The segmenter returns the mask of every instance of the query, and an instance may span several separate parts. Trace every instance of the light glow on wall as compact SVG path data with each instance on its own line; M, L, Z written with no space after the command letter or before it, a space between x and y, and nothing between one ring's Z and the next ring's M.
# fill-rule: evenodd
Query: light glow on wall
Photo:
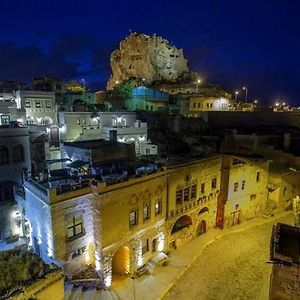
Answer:
M95 269L96 271L100 271L101 269L100 257L97 250L95 250Z
M104 283L106 287L110 287L112 282L112 274L110 273L111 274L106 274L104 277Z
M143 260L142 247L142 243L141 240L136 250L136 263L138 267L141 267L143 264Z
M163 233L160 233L158 236L158 244L157 248L158 252L160 252L164 250L164 245L165 237Z

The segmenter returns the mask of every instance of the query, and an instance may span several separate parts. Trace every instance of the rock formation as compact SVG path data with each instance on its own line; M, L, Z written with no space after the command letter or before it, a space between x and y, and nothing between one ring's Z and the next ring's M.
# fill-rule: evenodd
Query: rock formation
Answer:
M150 36L144 34L132 33L130 35L120 42L119 49L112 52L110 62L112 73L107 85L107 89L109 90L113 89L115 85L120 83L125 80L131 78L142 81L147 85L148 85L155 81L162 81L173 82L190 72L187 64L187 60L184 58L182 49L178 49L170 44L168 41L154 34Z

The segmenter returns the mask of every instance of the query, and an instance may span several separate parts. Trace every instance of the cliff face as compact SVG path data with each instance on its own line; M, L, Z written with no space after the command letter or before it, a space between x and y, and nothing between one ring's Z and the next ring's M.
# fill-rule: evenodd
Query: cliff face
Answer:
M182 49L178 49L163 38L155 35L150 36L143 34L131 33L130 35L120 42L119 49L112 52L110 62L112 73L107 85L107 89L112 89L117 84L127 79L134 77L140 80L145 80L147 84L149 84L157 80L166 80L171 82L174 81L183 74L189 72L186 59L184 58Z

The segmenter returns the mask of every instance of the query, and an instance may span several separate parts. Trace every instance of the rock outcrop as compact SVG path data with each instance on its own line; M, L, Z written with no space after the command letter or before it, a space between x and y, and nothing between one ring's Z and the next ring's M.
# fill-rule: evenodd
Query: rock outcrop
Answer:
M132 33L130 35L120 42L119 49L112 52L110 62L112 73L107 85L107 89L110 90L116 85L127 79L134 78L141 81L148 85L156 81L161 81L174 82L189 72L186 59L184 58L182 49L178 49L166 40L154 34L150 36L144 34Z

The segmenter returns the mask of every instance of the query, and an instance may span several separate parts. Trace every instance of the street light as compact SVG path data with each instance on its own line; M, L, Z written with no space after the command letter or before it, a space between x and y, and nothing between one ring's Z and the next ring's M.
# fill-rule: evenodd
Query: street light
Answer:
M239 92L237 91L235 91L235 101L237 101L238 96Z
M245 89L245 103L247 103L248 89L245 85L243 88L244 91Z
M198 93L198 87L201 82L201 81L199 78L196 82L196 93Z

